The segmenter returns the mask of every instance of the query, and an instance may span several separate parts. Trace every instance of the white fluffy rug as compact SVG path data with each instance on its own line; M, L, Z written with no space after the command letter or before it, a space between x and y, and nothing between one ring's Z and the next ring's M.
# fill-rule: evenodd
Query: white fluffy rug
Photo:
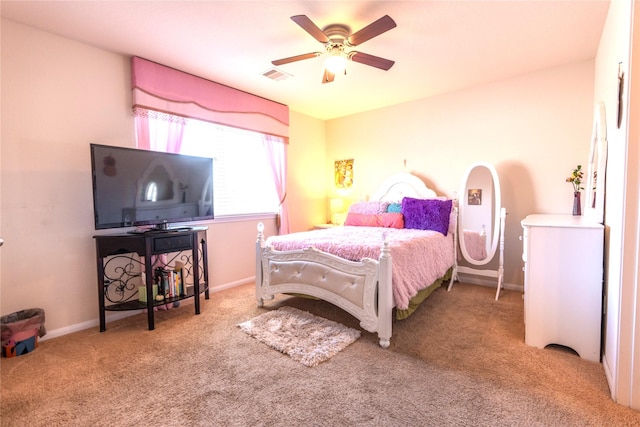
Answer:
M293 359L309 367L313 367L335 355L360 337L360 331L345 326L340 324L291 307L282 307L276 310L270 311L238 325L243 331L282 353L287 354Z

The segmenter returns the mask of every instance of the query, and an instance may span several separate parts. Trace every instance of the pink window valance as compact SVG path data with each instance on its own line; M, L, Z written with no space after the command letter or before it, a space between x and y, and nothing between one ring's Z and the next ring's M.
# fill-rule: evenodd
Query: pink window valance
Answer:
M289 111L288 106L196 76L137 57L132 57L131 64L132 75L133 107L158 111L170 114L198 119L287 138L289 134Z

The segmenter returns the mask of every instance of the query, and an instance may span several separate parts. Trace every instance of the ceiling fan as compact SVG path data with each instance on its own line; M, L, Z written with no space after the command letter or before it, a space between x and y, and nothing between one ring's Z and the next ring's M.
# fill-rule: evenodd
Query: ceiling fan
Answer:
M349 60L384 70L389 70L393 65L395 61L356 51L347 51L347 49L361 44L383 33L396 27L395 21L387 15L375 21L358 31L352 34L349 26L342 24L332 24L321 29L305 15L295 15L290 18L319 42L323 44L325 48L324 52L315 52L298 55L272 61L273 65L277 66L302 60L314 58L323 55L327 56L322 83L328 83L333 81L336 74L342 72L346 73L345 63Z

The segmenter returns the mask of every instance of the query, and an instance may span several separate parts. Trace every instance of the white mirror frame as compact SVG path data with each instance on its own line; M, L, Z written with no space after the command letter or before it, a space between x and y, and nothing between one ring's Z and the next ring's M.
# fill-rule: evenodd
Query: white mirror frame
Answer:
M497 287L495 299L497 301L503 285L504 269L504 236L506 217L506 209L501 206L501 193L499 180L496 169L491 164L484 162L479 162L471 165L465 173L460 188L458 199L458 231L455 236L462 236L456 239L455 246L459 246L464 259L472 265L480 266L489 263L495 256L498 245L499 243L499 265L498 270L477 269L469 267L455 265L455 270L451 281L448 287L448 291L451 290L454 280L458 280L458 273L462 273L497 278ZM467 197L467 186L470 175L474 169L480 167L485 167L490 171L492 179L493 189L493 223L491 247L484 260L476 260L469 256L464 240L464 218L465 214L464 201L463 197Z
M466 171L460 187L459 197L458 228L459 244L462 255L466 261L471 264L480 266L485 265L494 258L499 240L500 224L501 193L499 179L496 171L492 164L483 162L479 162L471 165ZM493 201L492 218L491 243L488 249L486 258L482 260L477 260L470 256L465 244L464 235L464 219L467 214L467 210L465 207L465 198L467 194L469 177L476 168L486 168L491 174L493 186L493 193L492 197Z
M607 128L605 106L604 102L599 102L596 106L594 114L594 122L592 135L587 173L587 186L584 188L587 194L584 212L585 217L592 219L600 223L604 222L605 183L608 145L607 138ZM594 174L597 170L597 177L594 190Z

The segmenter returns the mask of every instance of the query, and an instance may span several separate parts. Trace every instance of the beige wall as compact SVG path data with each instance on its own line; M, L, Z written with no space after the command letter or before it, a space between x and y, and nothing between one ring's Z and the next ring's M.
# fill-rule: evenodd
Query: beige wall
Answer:
M2 108L0 181L2 186L1 229L5 243L1 251L0 313L5 314L31 307L43 308L46 314L47 338L84 328L97 325L98 311L93 219L89 143L134 147L134 129L131 111L129 58L8 21L2 20L1 58ZM291 118L289 156L289 202L292 207L292 230L297 231L310 228L314 223L325 221L324 209L325 203L324 171L325 153L323 121L293 112ZM255 275L254 246L258 219L238 222L208 222L210 282L216 288L247 282ZM266 235L275 234L275 222L266 220Z
M588 61L538 72L458 92L328 121L327 126L327 170L335 159L354 158L354 175L353 198L364 198L387 176L402 170L407 158L407 169L420 176L439 193L451 197L458 191L464 172L471 163L481 161L492 163L497 169L501 183L503 204L507 211L505 247L505 283L519 286L523 284L521 255L522 251L520 221L530 213L572 213L572 186L564 181L578 163L587 166L593 114L593 90L594 62ZM327 183L331 189L330 176Z
M626 125L620 129L616 127L618 62L622 62L622 70L628 73L630 33L630 4L626 2L612 2L609 11L603 32L596 61L596 76L594 94L594 101L604 101L607 120L608 166L606 173L606 191L605 222L607 233L606 246L608 254L605 258L606 269L607 317L605 324L605 339L603 363L611 381L617 375L620 319L621 271L619 267L622 255L620 250L610 250L622 246L623 236L621 226L623 213L624 182L626 147L625 141L627 137ZM622 387L629 389L627 385ZM613 387L615 399L615 387Z
M2 20L2 148L1 178L2 192L2 232L5 243L2 248L1 311L3 315L23 308L38 307L45 309L48 330L60 328L97 318L97 290L94 253L89 143L133 145L133 121L127 105L131 104L128 78L128 61L124 57Z
M607 117L608 163L606 181L605 225L606 232L605 249L605 271L606 307L605 338L603 362L613 399L620 404L640 410L640 341L638 337L640 296L638 290L640 263L639 177L640 159L640 91L637 84L640 78L640 55L637 48L640 44L640 15L638 2L616 1L611 3L596 58L595 101L605 101ZM625 83L623 91L623 120L619 129L616 125L616 113L618 105L618 67L625 74Z
M290 115L290 145L288 151L288 169L287 196L290 213L290 232L309 230L315 224L326 223L325 209L326 201L325 168L326 158L325 135L325 122L291 110Z

